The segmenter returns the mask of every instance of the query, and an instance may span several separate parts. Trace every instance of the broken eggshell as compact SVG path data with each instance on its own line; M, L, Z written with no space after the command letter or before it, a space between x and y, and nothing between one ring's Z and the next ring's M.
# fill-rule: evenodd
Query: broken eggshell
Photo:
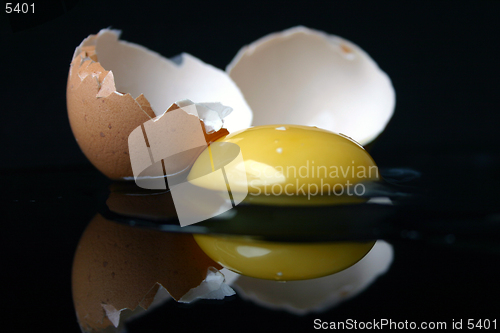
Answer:
M120 31L105 29L85 39L75 51L68 78L67 101L69 120L75 137L85 155L98 169L110 178L119 179L132 176L127 143L128 133L147 120L162 115L173 102L188 98L197 102L216 101L232 107L235 111L224 118L225 127L231 132L249 127L254 116L253 126L278 123L314 126L350 136L365 146L371 142L384 130L394 111L395 93L389 78L361 48L343 38L300 26L266 36L243 48L228 66L227 73L204 63L189 54L182 54L174 60L169 60L139 45L118 40Z
M253 125L282 124L291 124L313 126L348 135L364 146L371 142L382 132L393 115L395 104L395 92L389 78L368 54L355 44L343 38L300 26L268 35L241 49L226 69L231 78L238 85L253 113Z
M188 54L182 54L174 61L165 58L139 45L118 40L120 32L116 30L103 29L96 35L89 36L76 48L70 68L67 87L67 105L69 121L74 135L83 152L93 165L108 177L114 179L120 179L132 176L127 140L130 133L143 123L163 114L174 102L188 98L197 102L218 102L230 106L234 111L228 115L227 109L219 108L219 104L207 103L202 105L217 112L207 113L207 123L213 122L214 113L224 117L224 125L230 132L250 127L252 113L238 88L225 72L203 62Z
M347 134L365 146L382 132L394 112L395 96L390 80L367 54L357 46L341 38L302 27L296 27L283 32L267 36L240 51L227 69L232 81L225 73L210 66L187 54L183 54L174 62L138 45L117 40L120 32L107 29L84 40L75 52L69 74L67 91L68 113L73 132L83 152L98 169L110 178L118 179L132 176L127 143L128 134L143 123L162 114L172 102L188 98L195 101L218 101L236 110L223 121L230 132L251 126L252 113L240 92L239 87L253 110L254 125L285 123L315 126ZM267 292L253 292L243 283L246 278L242 277L240 292L261 296L247 297L261 304L275 304L285 297L278 293L265 296ZM100 313L116 321L116 311L101 306ZM301 304L285 307L285 309L304 308ZM306 305L310 310L315 305Z

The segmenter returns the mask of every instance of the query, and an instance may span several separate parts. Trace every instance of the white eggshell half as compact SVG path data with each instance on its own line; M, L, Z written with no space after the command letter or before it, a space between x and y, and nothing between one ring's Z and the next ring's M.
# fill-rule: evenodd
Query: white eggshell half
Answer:
M300 26L280 32L268 35L241 49L226 70L241 90L254 115L252 125L281 124L295 124L320 127L334 132L346 134L365 146L374 139L383 131L393 114L395 103L395 91L388 76L383 72L369 55L356 45L345 39L319 31Z

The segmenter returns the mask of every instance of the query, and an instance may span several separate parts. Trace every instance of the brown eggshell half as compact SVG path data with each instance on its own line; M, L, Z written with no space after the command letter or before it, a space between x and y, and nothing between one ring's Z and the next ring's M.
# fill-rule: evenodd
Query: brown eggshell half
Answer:
M67 105L69 121L75 137L82 151L92 164L109 178L118 179L132 176L132 172L128 148L128 136L133 129L155 116L146 98L141 94L136 100L129 94L120 94L115 91L112 72L106 70L97 62L93 46L87 46L82 52L73 59L70 69L67 88Z
M174 299L178 300L189 291L199 285L206 278L209 267L222 268L202 252L190 234L168 233L130 227L106 220L100 215L96 215L90 223L81 238L74 258L72 276L72 288L74 304L80 326L87 332L98 331L114 324L107 317L105 308L118 310L127 309L134 310L139 306L146 309L150 306L160 286L164 287Z
M70 67L67 89L67 107L71 128L82 151L94 166L111 179L130 179L134 176L129 158L128 135L136 128L150 119L162 116L167 108L175 102L190 99L197 103L222 103L231 107L235 112L224 114L223 124L230 132L249 127L251 123L252 113L238 88L225 72L207 64L192 56L184 53L174 59L168 59L140 45L119 40L120 31L107 29L102 29L98 34L89 36L76 48Z

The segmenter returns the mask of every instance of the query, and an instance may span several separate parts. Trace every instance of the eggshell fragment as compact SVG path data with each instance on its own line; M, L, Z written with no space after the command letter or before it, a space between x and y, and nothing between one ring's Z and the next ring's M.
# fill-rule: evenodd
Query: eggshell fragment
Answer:
M153 302L162 285L174 299L179 300L187 293L190 301L204 296L203 291L211 298L217 295L219 299L234 293L230 287L226 286L220 278L215 283L213 278L221 267L205 255L197 245L190 234L177 234L134 228L109 221L97 214L90 223L83 235L78 246L73 263L72 282L74 304L80 326L87 332L99 331L109 326L118 326L121 312L125 309L135 311L139 308L147 309Z
M78 144L91 163L107 176L113 179L119 179L133 176L129 158L127 139L132 130L148 120L163 114L172 103L189 98L198 102L220 102L231 107L235 110L223 120L226 128L231 132L248 127L251 121L252 113L239 90L226 73L202 62L189 54L182 54L176 62L165 58L139 45L118 40L120 32L115 30L103 29L96 35L89 36L76 48L70 68L67 89L67 105L70 124Z
M395 93L389 78L377 65L368 54L355 44L340 37L300 26L268 35L241 49L226 69L243 93L254 114L253 126L279 123L315 126L339 133L344 133L364 145L368 144L382 132L393 114L395 103Z

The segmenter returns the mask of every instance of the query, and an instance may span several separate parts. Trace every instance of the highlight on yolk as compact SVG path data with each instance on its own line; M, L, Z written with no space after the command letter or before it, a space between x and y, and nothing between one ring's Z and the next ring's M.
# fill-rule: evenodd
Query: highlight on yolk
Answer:
M193 166L187 180L194 185L220 193L249 191L244 201L248 204L292 205L320 205L353 204L364 202L364 182L379 180L377 165L361 145L346 136L313 127L294 125L268 125L255 127L230 134L216 141L223 144L212 145L202 153ZM338 272L354 264L370 251L375 242L289 243L258 241L246 237L202 235L194 235L195 240L205 253L223 266L238 273L257 278L277 280L296 280L316 278ZM210 172L223 167L230 187L210 179ZM227 152L236 145L241 150L242 161L238 163L230 163ZM225 148L223 143L233 144Z

